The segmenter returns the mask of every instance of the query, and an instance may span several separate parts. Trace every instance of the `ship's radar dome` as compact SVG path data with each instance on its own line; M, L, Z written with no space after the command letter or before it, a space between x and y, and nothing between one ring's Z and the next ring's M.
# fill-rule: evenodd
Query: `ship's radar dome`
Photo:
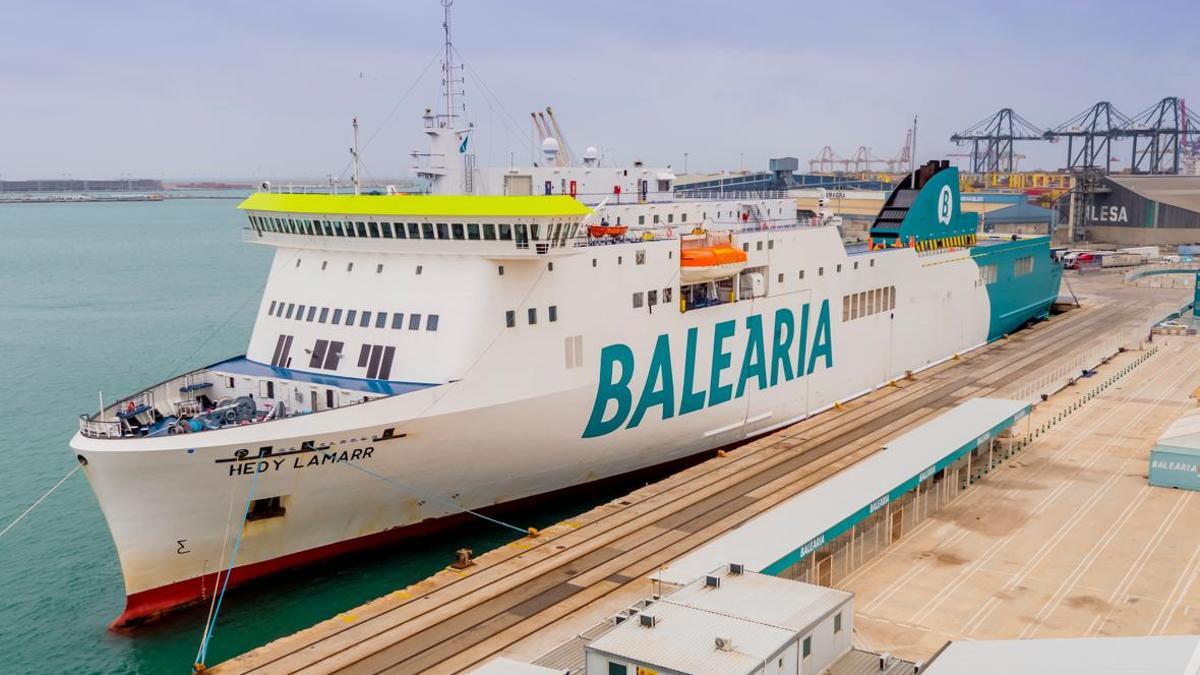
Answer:
M594 146L588 146L585 150L583 156L584 164L588 166L594 166L598 165L600 154L598 149Z
M560 148L558 141L554 138L545 138L541 145L542 152L546 160L553 161L558 155Z

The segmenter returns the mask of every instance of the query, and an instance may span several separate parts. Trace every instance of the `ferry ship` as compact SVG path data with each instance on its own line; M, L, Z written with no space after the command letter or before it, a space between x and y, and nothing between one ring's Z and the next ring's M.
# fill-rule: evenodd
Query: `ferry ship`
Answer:
M445 112L424 117L430 147L421 170L433 194L290 194L266 188L243 201L245 241L276 251L245 354L175 376L82 417L71 444L106 517L122 566L128 601L115 626L131 625L217 593L219 574L231 568L230 585L429 529L447 518L695 457L784 426L1007 334L1049 313L1062 275L1044 236L977 237L977 216L960 212L958 170L935 161L918 168L894 189L863 244L846 245L829 214L798 213L793 199L746 194L699 200L675 198L670 169L604 166L597 153L587 152L581 165L567 163L557 139L547 138L540 163L529 167L477 167L467 148L473 130L453 111L448 83Z

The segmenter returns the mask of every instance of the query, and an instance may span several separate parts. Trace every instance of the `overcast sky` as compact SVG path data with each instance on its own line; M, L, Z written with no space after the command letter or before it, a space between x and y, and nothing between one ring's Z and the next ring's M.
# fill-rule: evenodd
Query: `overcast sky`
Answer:
M1194 0L941 2L658 1L548 2L457 0L454 6L455 44L467 63L466 98L480 164L529 160L529 112L552 104L571 147L600 146L611 162L644 161L681 170L685 151L691 171L764 167L771 156L794 155L806 161L827 144L845 156L863 144L883 158L897 154L914 113L919 116L919 158L957 152L947 137L1007 105L1041 127L1052 127L1103 98L1132 115L1167 95L1200 98L1200 3ZM411 150L424 147L419 118L423 108L436 104L440 84L441 8L437 0L176 2L5 0L0 23L0 179L70 176L297 178L342 174L347 164L351 116L361 118L365 165L372 178L409 175ZM1026 144L1023 168L1059 166L1066 154L1063 146Z

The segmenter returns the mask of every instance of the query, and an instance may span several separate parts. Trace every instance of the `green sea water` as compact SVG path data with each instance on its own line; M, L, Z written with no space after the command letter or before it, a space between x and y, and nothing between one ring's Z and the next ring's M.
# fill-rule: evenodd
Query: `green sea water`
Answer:
M183 371L244 352L267 273L271 250L241 242L243 220L233 199L184 199L133 203L0 204L0 435L0 528L6 525L76 465L67 443L77 428L78 413L95 410L101 390L107 402ZM189 609L126 634L105 628L123 609L124 591L117 556L100 510L82 472L78 472L0 541L0 673L189 673L198 646L207 608ZM291 573L232 591L226 597L209 652L209 666L424 578L452 561L455 549L467 546L478 553L510 542L513 532L483 523ZM523 525L546 526L622 491L618 485L607 493L573 497L509 518Z

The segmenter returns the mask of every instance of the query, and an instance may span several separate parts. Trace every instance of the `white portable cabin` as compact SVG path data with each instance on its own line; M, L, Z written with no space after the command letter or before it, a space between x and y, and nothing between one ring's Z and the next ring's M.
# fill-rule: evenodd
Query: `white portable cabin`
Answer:
M852 593L741 570L732 564L683 587L632 616L586 647L586 673L635 675L640 672L739 675L797 675L821 672L850 650L853 616Z

